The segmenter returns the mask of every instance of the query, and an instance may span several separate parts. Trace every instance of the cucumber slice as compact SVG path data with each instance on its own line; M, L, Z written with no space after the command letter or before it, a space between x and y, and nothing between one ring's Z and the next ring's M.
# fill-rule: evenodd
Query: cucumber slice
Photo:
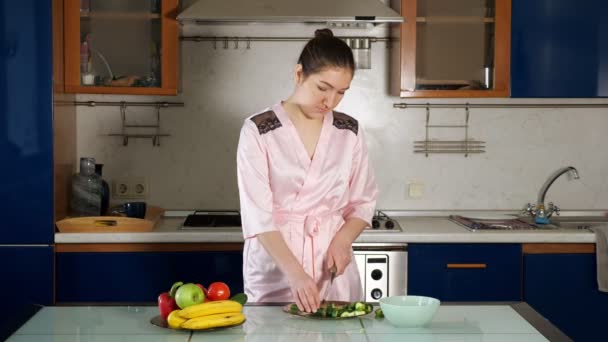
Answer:
M356 304L355 302L355 310L358 311L365 311L366 307L366 304L361 302L357 302Z

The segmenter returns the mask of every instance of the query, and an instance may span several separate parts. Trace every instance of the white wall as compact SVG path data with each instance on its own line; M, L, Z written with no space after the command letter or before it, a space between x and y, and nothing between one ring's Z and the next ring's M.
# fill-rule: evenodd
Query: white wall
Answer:
M578 168L581 180L569 182L565 176L554 183L546 198L564 209L608 209L608 154L607 150L608 109L471 109L471 137L487 142L486 154L468 156L458 155L422 155L413 153L413 141L425 138L425 109L394 109L393 104L404 100L388 95L388 57L385 43L373 43L372 70L358 70L351 87L338 109L358 118L367 133L371 159L374 165L381 193L378 204L379 209L518 209L536 198L538 190L549 174L561 166L573 165ZM292 71L304 42L253 42L251 49L213 49L212 43L181 42L182 93L176 97L109 96L78 95L78 100L141 101L183 101L186 107L161 110L162 130L172 135L161 140L161 147L153 147L150 140L133 140L124 148L119 138L103 135L120 131L120 115L117 107L77 107L77 156L94 156L105 165L103 177L109 181L122 177L146 177L150 185L149 203L172 209L204 208L208 209L239 208L235 171L235 154L240 126L246 117L289 96L293 88ZM535 103L608 102L604 100L582 99L557 100L461 99L457 100L430 100L432 103L453 102ZM431 120L435 123L457 123L464 119L463 109L432 109ZM154 119L153 108L128 108L129 117L141 123ZM408 199L406 183L412 181L425 183L425 193L422 199ZM314 29L296 28L297 36L311 36ZM451 130L445 137L461 138L463 131ZM424 103L429 100L406 101ZM271 29L285 31L280 26Z

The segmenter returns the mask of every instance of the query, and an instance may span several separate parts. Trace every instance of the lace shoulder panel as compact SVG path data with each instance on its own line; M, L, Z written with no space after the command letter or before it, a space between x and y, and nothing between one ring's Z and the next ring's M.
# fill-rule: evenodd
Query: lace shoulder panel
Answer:
M262 135L282 126L281 122L279 120L276 115L273 111L266 111L268 112L261 113L254 116L250 119L254 122L258 129L259 134Z
M356 136L358 133L358 121L352 117L346 114L340 112L334 111L333 114L333 124L336 128L341 129L346 129L350 130L355 133Z

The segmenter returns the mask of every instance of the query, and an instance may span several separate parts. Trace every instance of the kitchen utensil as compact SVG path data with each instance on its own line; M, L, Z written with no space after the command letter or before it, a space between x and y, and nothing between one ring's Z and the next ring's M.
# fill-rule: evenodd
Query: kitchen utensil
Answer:
M330 281L329 285L326 290L324 295L324 299L322 300L321 304L323 304L327 301L326 300L331 288L332 288L333 282L337 271L337 267L334 265L329 269L330 275Z
M325 317L316 313L304 312L297 309L297 304L293 303L283 306L282 310L287 313L298 316L315 319L322 320L338 320L354 318L366 315L373 312L373 308L371 304L363 303L370 309L363 312L365 313L353 314L353 316L341 317ZM322 304L320 309L327 309L331 304L334 308L344 307L353 303L342 301L327 301Z
M150 321L151 324L162 328L171 329L168 325L167 321L163 319L160 315L153 317ZM232 327L239 326L245 323L245 321L242 322L237 324L235 324L221 327L217 327L206 329L200 329L194 330L198 332L207 331L214 331L227 329ZM187 330L189 329L184 329Z
M128 202L118 205L109 209L110 215L117 216L122 216L122 215L133 218L138 218L143 219L146 214L146 202Z
M164 213L164 209L153 206L147 206L146 214L144 219L115 216L95 216L67 218L56 222L56 226L61 233L109 233L132 232L141 232L152 231Z
M386 319L393 325L399 327L418 327L429 323L432 319L440 305L440 300L431 297L403 295L401 296L393 296L381 298L379 302L383 313Z

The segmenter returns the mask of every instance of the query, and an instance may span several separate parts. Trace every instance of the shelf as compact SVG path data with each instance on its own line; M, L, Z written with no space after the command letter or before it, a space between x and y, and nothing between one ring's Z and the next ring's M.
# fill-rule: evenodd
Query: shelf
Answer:
M494 23L496 18L489 17L465 16L430 16L426 17L416 17L416 23L452 23L459 24L457 23L468 24L479 23L483 22L484 23Z
M80 15L81 19L90 19L94 18L99 19L116 19L121 20L144 19L160 19L161 17L159 13L141 12L134 12L130 13L120 12L111 12L97 12L81 13Z

